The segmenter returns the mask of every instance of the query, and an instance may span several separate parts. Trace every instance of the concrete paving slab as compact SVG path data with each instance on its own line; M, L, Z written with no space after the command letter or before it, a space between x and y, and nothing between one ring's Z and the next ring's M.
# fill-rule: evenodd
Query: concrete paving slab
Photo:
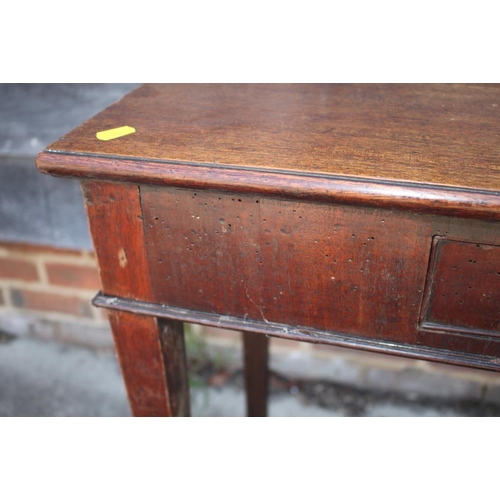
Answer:
M113 353L95 351L85 348L44 341L28 337L12 337L0 333L0 416L7 417L34 416L64 416L121 417L130 416L124 385L116 358ZM455 402L430 399L416 400L386 393L363 391L347 386L318 381L305 381L284 390L281 384L272 384L269 402L269 413L271 417L338 417L346 416L387 417L447 417L470 416L500 416L500 407L489 403L479 404L460 400ZM193 417L244 417L245 407L241 369L223 385L216 387L208 385L192 388L191 395Z
M60 344L24 338L0 344L0 416L35 416L39 417L50 416L129 416L130 412L127 403L124 385L114 355L98 353L87 349L70 347Z

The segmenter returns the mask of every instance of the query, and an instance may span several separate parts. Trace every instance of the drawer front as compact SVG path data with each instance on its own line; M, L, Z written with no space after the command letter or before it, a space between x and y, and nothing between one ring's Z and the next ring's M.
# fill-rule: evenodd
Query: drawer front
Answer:
M435 238L427 282L422 321L423 328L439 328L466 333L500 336L500 246Z
M148 188L141 193L153 292L156 301L173 306L256 320L377 337L387 336L412 341L415 337L415 319L418 315L428 261L429 244L423 252L417 227L398 214L294 201L202 191Z

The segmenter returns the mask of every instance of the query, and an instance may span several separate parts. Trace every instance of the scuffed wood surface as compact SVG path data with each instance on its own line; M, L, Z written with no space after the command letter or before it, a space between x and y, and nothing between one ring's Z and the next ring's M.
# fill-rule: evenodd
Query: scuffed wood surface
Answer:
M497 222L474 221L367 208L363 208L209 191L143 186L141 194L153 303L194 311L252 320L270 324L285 324L292 328L307 328L399 343L420 344L481 354L496 355L499 344L484 337L484 333L473 331L449 333L440 340L420 327L420 313L424 298L433 238L440 236L470 243L464 250L463 260L471 259L466 250L477 245L500 245L500 235ZM461 304L461 315L478 316L472 303ZM490 314L498 312L498 305L492 304Z
M443 238L436 238L428 277L423 320L430 327L454 330L461 330L482 331L486 335L492 335L500 337L500 246L486 245L456 241Z
M249 193L302 200L314 200L331 203L378 208L396 209L420 213L427 213L481 219L500 219L500 196L492 192L467 189L463 190L441 186L395 182L384 182L380 180L348 178L335 176L322 176L304 173L296 173L222 167L165 163L124 159L78 156L43 152L37 157L37 166L41 172L61 176L100 180L111 180L129 183L222 190L234 193Z
M301 327L291 327L285 324L269 323L183 309L98 294L94 300L94 305L112 310L125 311L137 314L177 320L217 327L258 333L285 339L304 342L339 346L426 360L495 371L500 371L500 343L498 339L473 338L450 335L444 335L440 332L426 332L421 342L414 344L387 342L335 332L328 332Z
M126 387L130 406L134 416L165 417L173 415L166 380L166 371L161 349L156 318L138 315L126 312L110 310L108 314L122 373Z
M189 416L189 398L184 347L183 326L181 322L162 320L159 325L157 319L123 312L110 311L109 316L117 352L125 382L132 412L136 416ZM139 188L135 185L105 182L86 181L82 185L89 224L98 260L103 292L137 300L153 300L143 227Z
M147 270L148 266L143 234L142 217L138 186L108 182L97 182L87 181L82 183L82 189L93 243L97 255L102 286L105 293L142 300L149 300L151 296L151 286Z
M169 397L169 404L172 416L181 417L185 417L190 416L190 398L188 378L188 372L183 327L183 323L179 321L160 319L158 322L163 359L165 366Z
M497 145L500 134L500 85L324 84L225 85L210 84L155 84L141 87L48 147L47 151L58 151L88 155L126 157L197 164L226 165L426 183L496 191L500 191L500 150ZM104 142L96 139L95 132L125 125L134 127L137 133L112 141Z

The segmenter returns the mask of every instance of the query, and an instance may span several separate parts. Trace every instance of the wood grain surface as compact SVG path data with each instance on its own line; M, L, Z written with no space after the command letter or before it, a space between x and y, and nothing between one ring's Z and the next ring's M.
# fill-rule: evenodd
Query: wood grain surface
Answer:
M183 331L183 323L176 321L163 320L117 311L109 311L109 318L117 353L127 390L130 405L134 416L174 416L189 415L189 391L187 378ZM82 185L90 229L97 255L103 292L139 300L153 300L143 229L142 214L138 187L131 184L85 181Z
M418 344L387 342L335 332L328 332L306 328L291 327L285 324L267 323L212 313L201 312L98 294L93 301L94 305L116 311L123 311L136 314L183 321L233 330L242 330L290 340L319 344L333 345L407 357L496 371L500 371L500 343L497 338L483 339L485 338L467 336L462 338L456 335L445 335L439 331L426 331ZM466 351L471 346L471 352Z
M432 328L444 328L453 331L481 330L486 334L500 337L500 246L461 242L443 238L435 238L427 284L423 322Z
M487 300L488 332L476 309L482 299L464 300L464 304L453 304L460 307L459 317L475 318L472 327L446 333L441 340L432 338L433 333L420 328L420 314L425 292L433 240L437 236L468 243L459 247L463 261L475 260L479 244L482 248L500 245L499 222L474 221L377 209L325 204L320 202L274 199L252 195L151 186L141 186L141 199L153 302L171 307L270 324L277 324L376 339L385 342L427 345L473 353L493 355L498 352L498 339L489 340L500 334L497 301ZM479 294L487 293L477 285L494 270L487 292L493 297L498 276L494 256L488 258L481 275L464 277L463 283L471 279ZM454 311L447 311L446 318L451 317Z
M166 375L166 368L160 344L157 319L121 311L109 311L108 315L114 339L116 350L127 392L129 403L134 416L166 417L175 415L171 403L172 397L169 393Z
M105 293L141 300L151 300L151 283L147 271L147 257L143 237L142 214L138 186L108 182L100 182L86 181L81 184L94 247L98 258L99 269L102 286Z
M196 84L155 84L141 87L48 147L47 151L96 156L159 160L163 162L180 162L192 165L204 164L220 168L224 166L244 166L252 168L414 182L492 191L500 191L500 150L497 145L500 129L500 85L402 84L299 84L236 85ZM96 132L125 125L135 127L136 133L110 141L98 141Z

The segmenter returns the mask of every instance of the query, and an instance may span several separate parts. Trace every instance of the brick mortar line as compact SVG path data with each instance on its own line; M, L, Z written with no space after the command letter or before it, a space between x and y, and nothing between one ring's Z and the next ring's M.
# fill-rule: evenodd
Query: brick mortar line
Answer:
M82 253L81 255L74 255L54 254L32 251L25 251L27 252L11 250L0 245L0 258L9 258L19 260L26 262L33 262L40 260L43 262L51 263L72 264L83 267L97 267L97 259L89 252Z
M70 313L65 313L53 311L49 311L36 309L32 309L28 307L19 307L13 306L8 308L4 307L0 307L0 312L3 314L17 313L22 315L29 314L41 318L52 319L57 318L61 319L64 318L67 320L71 318L76 322L85 321L90 324L98 325L107 323L108 322L95 317L91 310L91 316L82 315L78 315Z
M84 267L97 268L97 260L92 258L89 256L63 256L44 254L40 254L39 257L44 263L57 264L61 264L65 265L68 264L75 265L79 267Z
M48 312L17 308L12 308L7 310L4 308L0 307L0 319L4 316L20 316L29 318L34 320L38 319L56 321L63 323L71 322L79 325L92 327L105 326L109 327L109 323L106 321L97 321L93 318L78 316L55 312Z
M45 285L49 285L48 274L45 268L45 264L44 263L40 258L36 258L35 260L34 258L34 264L36 265L40 283Z
M10 292L8 294L7 287L3 286L3 282L0 282L0 289L4 302L4 304L0 304L0 309L3 309L12 308L13 306L10 296Z
M109 319L108 321L107 316L100 316L102 315L104 310L96 307L91 306L91 312L94 319L98 322L104 322L109 324Z
M40 281L32 282L9 279L0 279L0 285L5 288L10 289L19 289L33 292L52 293L59 295L71 296L88 300L92 300L99 290L67 287L60 285L55 285L48 283L41 283Z

